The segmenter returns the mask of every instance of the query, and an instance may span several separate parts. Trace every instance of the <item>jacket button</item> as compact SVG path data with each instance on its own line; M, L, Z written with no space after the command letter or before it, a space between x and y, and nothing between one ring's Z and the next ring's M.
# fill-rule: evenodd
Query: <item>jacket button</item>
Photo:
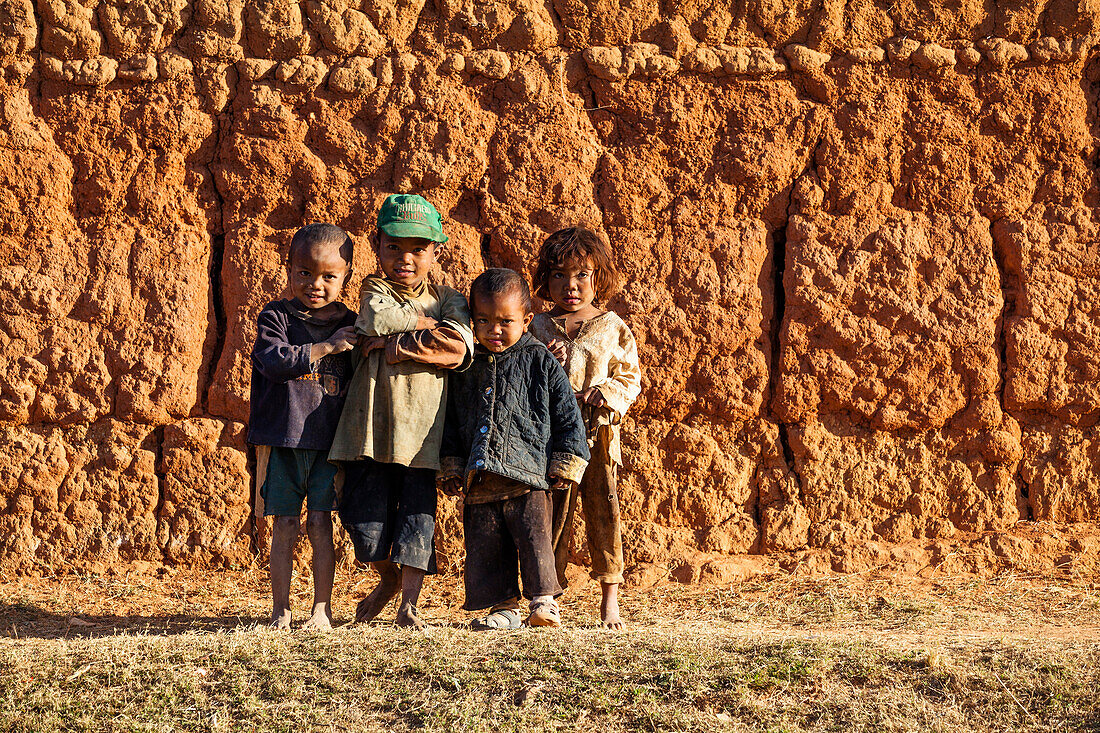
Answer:
M485 394L488 395L492 393L493 389L491 386L485 389Z
M494 361L494 356L490 355L488 358L488 362L493 363Z
M480 433L484 434L488 431L488 427L483 425L480 429Z
M476 467L480 468L484 466L484 460L480 459L478 459L475 463Z

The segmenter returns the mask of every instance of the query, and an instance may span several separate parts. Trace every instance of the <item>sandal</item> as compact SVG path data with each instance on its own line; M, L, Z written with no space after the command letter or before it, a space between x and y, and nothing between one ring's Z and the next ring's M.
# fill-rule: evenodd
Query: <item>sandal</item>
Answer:
M558 604L553 601L545 601L531 604L530 614L526 620L526 624L533 627L536 626L557 628L561 626L560 611Z
M521 628L521 618L517 611L512 609L499 609L489 613L484 617L472 619L470 623L472 629L477 631L490 630L515 630Z

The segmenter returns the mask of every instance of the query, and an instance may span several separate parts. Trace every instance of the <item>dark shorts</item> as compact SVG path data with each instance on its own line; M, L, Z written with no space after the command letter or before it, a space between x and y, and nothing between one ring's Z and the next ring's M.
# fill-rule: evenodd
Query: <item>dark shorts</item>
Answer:
M314 511L333 511L336 507L334 484L337 467L327 461L328 451L295 448L269 447L264 474L257 477L263 502L263 515L268 516L299 516L305 499L307 509Z
M563 592L557 578L551 538L551 501L546 491L533 490L518 497L485 503L465 505L463 515L466 555L464 578L466 597L464 610L474 611L492 607L520 596L519 582L522 577L523 596L529 599L547 595L558 596Z
M345 475L339 513L342 524L349 533L357 560L366 563L389 560L398 565L414 567L433 575L437 571L434 538L437 495L434 470L410 467L365 459L345 463Z

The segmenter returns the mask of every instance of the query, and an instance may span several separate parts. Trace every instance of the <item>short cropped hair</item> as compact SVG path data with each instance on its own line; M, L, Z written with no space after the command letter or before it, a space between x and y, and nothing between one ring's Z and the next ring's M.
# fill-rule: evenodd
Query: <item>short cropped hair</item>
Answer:
M287 264L292 263L295 257L303 251L318 245L329 245L338 246L341 257L351 266L353 260L354 246L352 240L345 230L335 225L327 223L311 223L300 228L294 235L291 241L287 257Z
M547 238L540 249L534 280L536 296L545 301L552 301L548 288L551 272L570 262L581 263L586 260L590 261L593 269L593 285L596 301L605 302L621 289L621 276L614 263L608 242L594 231L581 227L571 227L554 232Z
M518 296L526 314L533 311L530 287L525 279L515 271L505 268L490 268L481 273L472 283L470 291L470 306L473 311L475 301L478 296L493 298L500 296L514 294Z

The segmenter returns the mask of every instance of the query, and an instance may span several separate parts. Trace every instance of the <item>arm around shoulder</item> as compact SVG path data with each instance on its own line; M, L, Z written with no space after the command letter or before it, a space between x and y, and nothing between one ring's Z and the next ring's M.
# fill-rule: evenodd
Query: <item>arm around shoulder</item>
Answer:
M457 348L459 339L465 348L465 355L460 364L452 368L463 371L471 363L474 347L474 340L469 306L466 297L459 292L449 287L440 286L441 312L440 325L449 327L449 331L453 330L450 335L454 341L453 345Z

